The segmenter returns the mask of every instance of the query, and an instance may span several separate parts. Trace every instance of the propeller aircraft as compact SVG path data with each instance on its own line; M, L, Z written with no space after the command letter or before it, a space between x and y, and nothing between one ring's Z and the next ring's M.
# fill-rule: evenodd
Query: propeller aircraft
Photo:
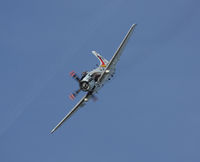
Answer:
M79 77L73 70L70 74L78 83L80 88L69 96L72 100L78 95L80 91L87 92L84 96L74 107L52 130L51 133L52 133L56 130L77 110L81 107L84 106L87 101L92 98L92 99L96 100L96 96L95 95L99 90L106 82L112 78L115 73L116 67L116 65L127 43L131 36L136 25L137 24L133 24L126 35L118 48L114 54L110 61L107 60L98 53L96 51L92 51L93 54L99 59L100 63L100 65L95 69L89 72L83 72L81 77Z

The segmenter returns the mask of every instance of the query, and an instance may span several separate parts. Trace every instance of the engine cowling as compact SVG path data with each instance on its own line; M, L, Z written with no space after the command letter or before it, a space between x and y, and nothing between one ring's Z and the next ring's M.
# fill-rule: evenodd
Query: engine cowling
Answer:
M80 82L80 86L81 90L86 91L90 91L94 88L95 84L95 82L92 78L90 81L82 81Z

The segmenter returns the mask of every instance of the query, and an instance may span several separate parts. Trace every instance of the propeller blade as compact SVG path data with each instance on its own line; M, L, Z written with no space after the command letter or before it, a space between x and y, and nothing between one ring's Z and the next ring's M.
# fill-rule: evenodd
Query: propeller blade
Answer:
M77 81L80 82L80 79L77 74L73 71L71 73L70 71L70 75Z
M70 95L69 94L69 98L72 100L74 100L75 97L73 93Z
M81 90L82 89L79 89L70 95L69 96L70 99L73 100L74 100L77 95L78 95Z

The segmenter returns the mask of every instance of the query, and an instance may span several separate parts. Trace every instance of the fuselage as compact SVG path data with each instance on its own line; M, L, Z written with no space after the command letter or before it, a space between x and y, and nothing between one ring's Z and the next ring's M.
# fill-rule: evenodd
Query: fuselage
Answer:
M106 81L110 79L110 76L112 76L114 72L110 73L110 75L100 83L98 83L98 80L101 75L105 69L105 67L99 66L99 67L87 73L86 76L84 76L81 80L79 85L81 90L87 92L95 93L103 86Z

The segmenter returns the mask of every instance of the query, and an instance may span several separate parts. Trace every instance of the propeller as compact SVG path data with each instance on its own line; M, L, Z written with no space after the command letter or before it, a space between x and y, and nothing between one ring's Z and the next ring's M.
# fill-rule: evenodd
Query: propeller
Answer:
M69 95L69 98L72 100L74 100L77 95L78 95L81 90L82 89L79 89L73 93Z
M70 94L69 97L71 100L74 100L76 96L80 93L81 89L81 88L75 91L75 92ZM73 78L78 82L80 83L81 80L77 74L73 71L71 72L70 73L70 74L72 77ZM91 96L93 101L95 102L99 99L94 95Z
M74 100L77 95L78 95L81 90L82 89L79 89L77 90L73 93L70 94L69 97L71 100ZM73 77L71 78L74 78L79 84L81 80L77 74L73 71L71 73L70 71L70 75Z
M72 77L73 78L77 81L80 82L81 79L79 77L73 70L71 73L70 71L70 74Z

